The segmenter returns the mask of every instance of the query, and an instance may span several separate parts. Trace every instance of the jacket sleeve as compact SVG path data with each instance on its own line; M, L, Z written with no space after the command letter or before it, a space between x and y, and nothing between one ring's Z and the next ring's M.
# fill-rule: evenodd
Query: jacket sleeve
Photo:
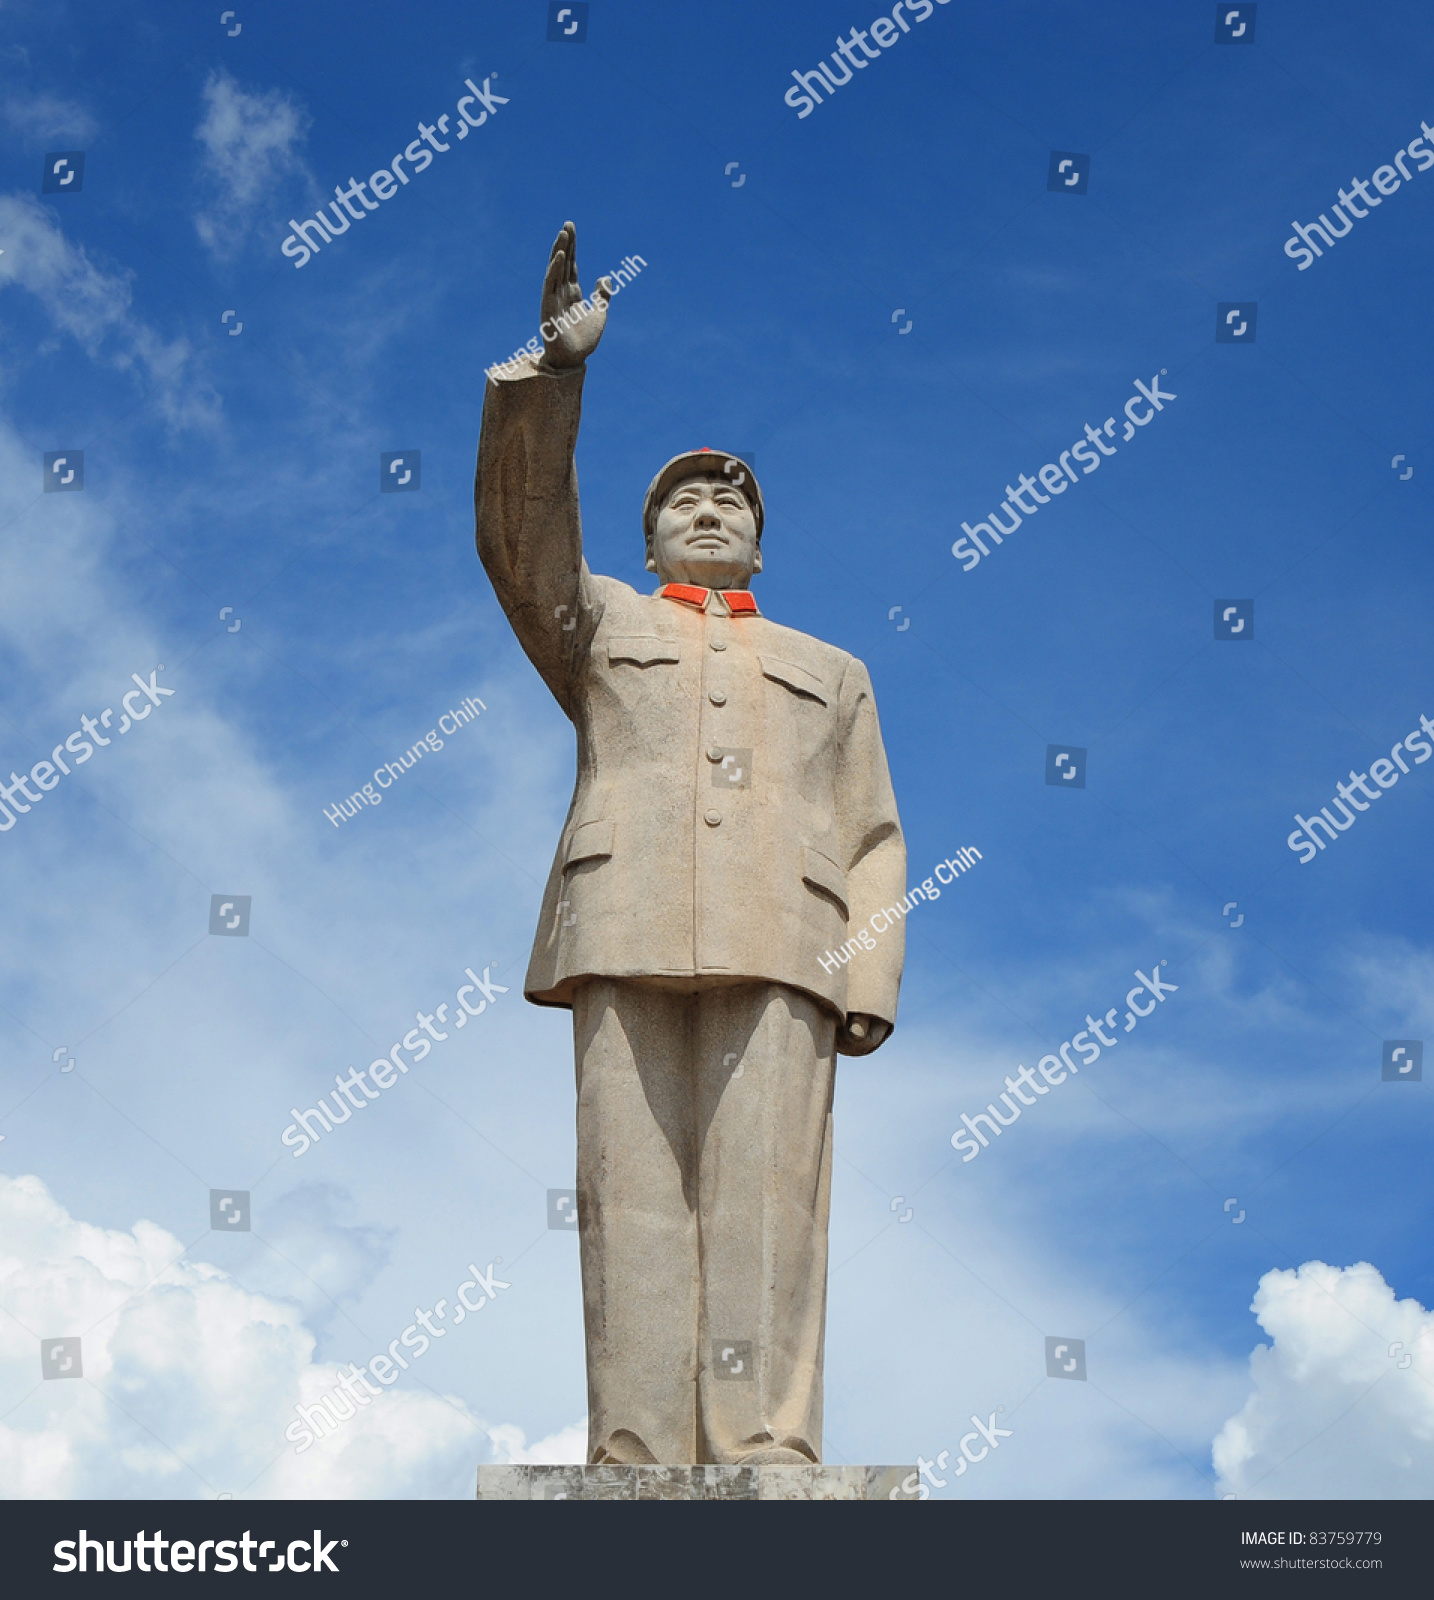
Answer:
M582 552L575 453L585 368L548 373L528 357L513 377L489 375L485 394L475 482L475 514L477 551L522 647L566 713L574 718L574 690L601 612Z
M836 789L839 829L846 861L850 935L854 937L867 928L874 938L874 949L855 948L848 970L847 1012L866 1013L894 1025L904 957L904 916L881 918L878 913L901 902L905 894L906 852L869 676L863 663L852 657L844 675L839 699L840 741Z

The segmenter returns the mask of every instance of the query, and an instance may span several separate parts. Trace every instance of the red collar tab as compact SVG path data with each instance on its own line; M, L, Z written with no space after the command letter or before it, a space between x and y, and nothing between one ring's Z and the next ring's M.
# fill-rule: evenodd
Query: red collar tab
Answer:
M703 587L668 582L657 591L659 597L683 602L703 611L708 610L713 591ZM721 594L731 616L760 616L756 600L750 591L716 591Z

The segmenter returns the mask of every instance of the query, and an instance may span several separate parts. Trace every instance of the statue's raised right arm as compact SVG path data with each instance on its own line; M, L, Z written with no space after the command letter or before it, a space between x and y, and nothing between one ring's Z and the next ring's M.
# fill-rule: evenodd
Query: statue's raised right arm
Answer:
M488 374L475 481L477 550L522 646L566 712L572 715L572 683L597 625L590 575L582 557L575 451L586 357L598 346L605 324L611 284L602 278L590 302L584 299L577 281L574 224L567 222L554 242L543 285L540 327L544 348L541 357L524 356Z

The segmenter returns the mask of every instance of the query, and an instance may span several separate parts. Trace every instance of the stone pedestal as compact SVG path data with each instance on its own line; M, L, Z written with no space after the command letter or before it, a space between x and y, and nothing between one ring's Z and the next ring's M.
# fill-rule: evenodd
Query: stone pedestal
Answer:
M908 1479L915 1481L917 1469L900 1466L772 1465L750 1466L710 1465L485 1465L478 1468L477 1498L484 1501L541 1500L850 1500L917 1500L919 1495L903 1486Z

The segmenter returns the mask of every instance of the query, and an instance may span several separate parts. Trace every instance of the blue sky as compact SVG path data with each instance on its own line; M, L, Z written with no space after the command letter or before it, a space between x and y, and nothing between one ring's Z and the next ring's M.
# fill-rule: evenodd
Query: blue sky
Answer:
M898 1031L877 1055L840 1065L827 1362L827 1457L877 1463L934 1459L998 1406L1013 1436L937 1496L1427 1495L1434 1491L1434 1287L1427 1241L1428 1086L1381 1081L1382 1042L1431 1034L1430 771L1416 765L1307 866L1285 836L1434 711L1429 674L1431 403L1427 294L1434 172L1414 174L1305 271L1283 242L1421 133L1434 40L1417 5L1260 4L1250 40L1215 44L1212 5L941 4L804 118L782 96L868 16L844 4L686 8L592 0L585 43L548 43L544 3L410 7L402 24L336 5L215 8L14 4L3 17L0 217L0 764L24 772L154 668L174 695L0 834L0 1216L0 1492L10 1495L469 1494L478 1461L571 1450L585 1408L576 1242L546 1228L545 1195L573 1175L571 1044L566 1014L524 1005L520 977L573 774L571 730L515 644L474 554L470 486L486 368L531 338L552 235L575 221L581 283L640 255L587 375L579 467L590 566L643 587L639 504L657 466L693 445L752 451L766 501L764 613L860 655L873 678L915 882L963 844L983 853L975 871L912 919ZM510 1286L341 1433L297 1459L282 1436L294 1410L497 1257ZM510 990L371 1109L296 1161L278 1142L290 1114L451 997L469 965ZM1177 993L967 1164L952 1129L1161 962ZM452 112L468 78L507 103L300 269L279 252L290 225ZM968 572L951 542L1159 373L1166 409ZM469 695L487 711L352 820L323 815ZM86 1378L43 1382L38 1341L82 1333ZM212 1233L207 1189L251 1191L252 1234ZM379 494L379 453L418 449L421 491ZM42 494L44 453L83 450L83 492ZM253 897L247 938L208 935L211 895ZM46 154L85 150L82 191L40 194ZM1085 1383L1047 1377L1045 1337L1086 1341ZM1088 750L1083 790L1045 783L1049 744ZM1253 599L1253 640L1216 641L1214 602ZM1221 302L1259 305L1253 344L1215 342ZM1086 194L1046 189L1052 150L1088 157Z

